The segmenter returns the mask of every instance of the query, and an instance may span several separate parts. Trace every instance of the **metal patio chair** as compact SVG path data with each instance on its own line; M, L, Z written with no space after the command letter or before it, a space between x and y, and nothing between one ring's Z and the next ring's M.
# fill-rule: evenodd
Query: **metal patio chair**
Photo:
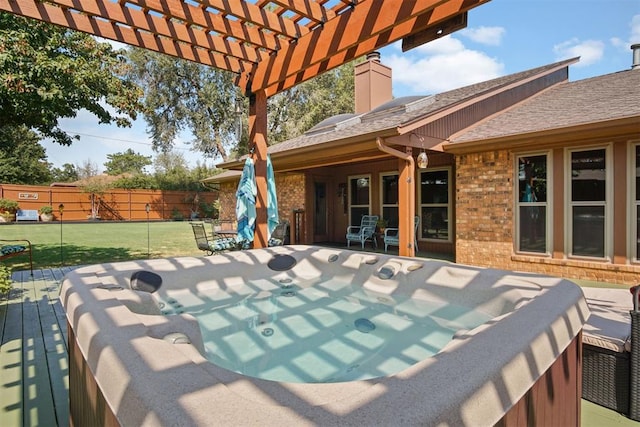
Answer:
M379 216L375 215L364 215L362 217L360 226L349 226L346 233L347 245L349 248L352 241L361 243L363 250L364 246L367 241L372 241L375 248L377 248L377 242L375 236L375 232Z

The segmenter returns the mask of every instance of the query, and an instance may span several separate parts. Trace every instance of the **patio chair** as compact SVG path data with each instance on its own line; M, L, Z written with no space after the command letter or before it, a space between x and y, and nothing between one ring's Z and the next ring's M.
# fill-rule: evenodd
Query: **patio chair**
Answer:
M582 288L591 313L582 333L583 351L582 374L582 398L623 414L632 420L640 421L640 313L638 305L638 297L640 286L632 287L632 297L626 290L614 289Z
M221 237L210 240L208 236L203 222L192 222L191 224L198 249L202 250L208 255L213 255L214 253L226 250L232 250L237 249L237 243L235 239L228 237Z
M399 246L399 228L386 228L384 234L383 238L385 246L385 252L387 252L388 246ZM414 216L414 245L416 252L418 249L418 243L417 238L420 220L420 216Z
M290 245L289 226L289 220L284 220L279 222L279 223L274 230L268 242L268 246L272 247L273 246Z
M30 241L25 239L14 239L8 240L4 239L0 239L0 261L16 256L29 254L30 270L32 276L33 272L32 247Z
M360 242L363 249L366 242L371 240L377 249L377 242L375 236L376 225L379 217L376 215L364 215L362 217L360 226L349 226L346 233L347 245L349 248L351 241Z

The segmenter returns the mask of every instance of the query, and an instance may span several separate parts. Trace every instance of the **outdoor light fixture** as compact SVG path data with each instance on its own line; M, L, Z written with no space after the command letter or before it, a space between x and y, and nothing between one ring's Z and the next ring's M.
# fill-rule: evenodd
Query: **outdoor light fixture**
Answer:
M61 203L60 205L59 203L58 210L60 214L61 215L62 215L64 208L64 204Z
M421 145L421 151L417 157L416 160L417 167L420 169L426 169L428 165L428 157L424 149L424 138L423 136L412 133L410 137L411 138L415 136L419 141Z
M426 169L428 165L428 157L425 151L421 151L417 157L416 162L418 168L422 169Z

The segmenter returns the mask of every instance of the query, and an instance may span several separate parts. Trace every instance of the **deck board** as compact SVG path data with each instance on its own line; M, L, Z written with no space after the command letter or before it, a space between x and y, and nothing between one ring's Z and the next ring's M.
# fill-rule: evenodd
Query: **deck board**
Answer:
M68 386L68 368L66 320L64 312L59 300L59 288L64 274L74 268L69 267L64 269L46 269L30 271L13 272L14 289L0 301L0 366L2 373L0 384L0 425L9 427L32 426L69 426Z
M2 372L0 388L0 425L7 426L21 426L23 415L22 400L22 317L21 288L12 289L8 297L2 301L4 317L2 339L0 343L0 368Z

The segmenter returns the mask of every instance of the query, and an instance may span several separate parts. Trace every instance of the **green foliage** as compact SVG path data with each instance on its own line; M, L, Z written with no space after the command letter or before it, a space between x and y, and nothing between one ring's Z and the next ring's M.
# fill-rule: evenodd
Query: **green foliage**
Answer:
M0 265L0 295L6 294L10 291L12 286L11 273L10 269L4 265Z
M126 173L137 174L144 173L145 167L152 164L151 156L144 156L138 153L135 153L131 148L122 153L109 154L107 155L108 161L104 165L106 168L106 173L110 175L118 175Z
M351 62L314 78L277 95L271 98L268 105L269 123L269 138L271 144L293 138L300 135L321 121L338 114L354 113L354 63Z
M137 174L132 176L125 176L118 179L113 183L114 188L133 189L159 189L157 180L152 176L141 174Z
M39 144L39 140L36 134L22 125L16 126L7 125L0 128L0 182L14 184L28 184L35 185L49 183L51 179L51 175L46 158L45 149Z
M19 205L18 202L13 200L4 198L0 198L0 213L6 213L15 214L18 209L19 209Z
M144 88L144 116L151 134L154 147L162 152L170 151L180 132L188 129L195 138L191 143L194 150L200 151L207 157L213 158L218 156L226 159L229 148L234 146L235 103L240 97L240 90L234 86L232 73L145 50L136 48L129 50L128 57L132 66L127 77Z
M180 221L184 220L184 215L178 208L174 207L171 214L171 217L173 220Z
M50 206L46 205L48 206L43 206L39 209L39 213L41 214L50 215L53 213L53 209L52 206Z
M70 182L77 181L79 178L78 172L73 164L64 163L62 169L58 168L53 168L51 171L52 178L52 182Z
M92 36L53 25L20 17L10 13L1 12L0 20L0 128L7 126L18 127L22 125L37 131L44 137L49 137L59 144L68 145L75 139L59 128L59 118L74 118L79 110L85 109L97 116L99 123L115 123L120 126L129 126L140 108L139 99L142 91L132 82L120 78L128 69L121 51L114 51L109 43L100 43Z

